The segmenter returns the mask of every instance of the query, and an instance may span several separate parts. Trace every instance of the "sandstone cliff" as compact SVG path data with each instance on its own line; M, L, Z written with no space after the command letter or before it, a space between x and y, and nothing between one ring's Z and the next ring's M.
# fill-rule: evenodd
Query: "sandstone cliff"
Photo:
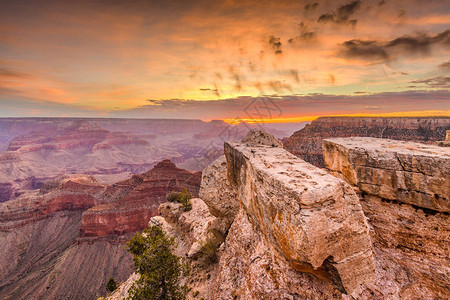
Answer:
M325 167L322 155L322 140L327 138L342 137L371 137L418 142L423 143L431 143L444 140L446 130L450 130L450 117L320 117L304 128L296 132L289 138L284 141L284 147L293 154L316 166Z
M325 142L324 154L330 173L308 164L279 147L279 143L262 133L252 133L241 143L225 143L225 155L206 168L203 175L199 199L193 199L193 211L183 212L177 204L164 204L159 207L160 216L151 218L150 225L158 225L177 241L176 255L186 256L194 271L187 281L192 289L187 298L224 299L449 299L450 268L448 258L450 241L447 205L449 196L447 161L450 157L448 150L423 145L381 140L370 143L363 139L337 139ZM406 191L416 193L423 189L424 193L439 192L435 202L407 196ZM127 294L126 290L132 283L134 276L109 299L123 299ZM199 246L208 244L218 246L213 258ZM390 178L382 172L392 173ZM441 190L434 190L439 183ZM418 182L414 176L422 176Z

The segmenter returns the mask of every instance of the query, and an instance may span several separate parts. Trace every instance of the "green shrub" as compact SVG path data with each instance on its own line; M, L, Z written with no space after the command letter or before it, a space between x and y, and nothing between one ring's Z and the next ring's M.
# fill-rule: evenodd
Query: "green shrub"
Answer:
M200 252L205 262L205 263L209 264L216 263L218 259L217 254L217 247L213 241L211 240L209 240L203 244L200 250Z
M174 242L173 238L168 238L160 228L156 226L152 226L144 230L144 233L137 233L131 240L127 242L127 250L134 255L133 259L136 272L140 274L140 278L135 282L129 290L129 295L128 299L138 300L149 299L168 299L177 300L186 298L187 286L180 284L180 278L188 273L188 267L179 257L173 254L170 249Z
M117 284L113 277L111 277L107 283L106 285L106 289L108 292L112 292L117 289Z
M166 199L170 202L176 202L182 204L182 207L184 211L188 211L192 209L192 205L190 200L194 197L188 192L186 188L181 192L178 192L172 191L166 195Z

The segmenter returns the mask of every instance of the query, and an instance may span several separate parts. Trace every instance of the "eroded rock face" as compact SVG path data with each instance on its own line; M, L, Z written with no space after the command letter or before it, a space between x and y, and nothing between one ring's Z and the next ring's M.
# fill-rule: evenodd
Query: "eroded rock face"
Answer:
M313 273L319 277L331 279L341 291L351 292L359 285L372 279L374 272L372 245L368 233L368 226L357 197L349 185L326 172L299 159L282 148L266 146L249 147L243 144L225 143L225 153L228 164L228 178L232 186L237 190L238 196L250 220L261 232L270 245L285 257L296 270Z
M144 229L147 225L150 218L158 214L158 208L161 203L165 202L167 193L174 191L182 191L185 187L192 195L197 196L200 184L201 172L190 172L176 167L174 163L169 160L163 160L156 165L153 169L145 173L139 175L135 175L130 179L115 184L107 188L102 197L104 200L110 202L95 206L84 212L80 229L80 236L89 238L128 233Z
M239 201L235 189L232 188L227 178L227 162L225 156L221 156L202 171L202 178L199 196L208 206L211 214L217 217L226 219L231 224L232 221L239 208Z
M366 193L386 199L400 201L421 207L443 212L450 212L450 148L384 139L352 137L354 138L338 138L324 140L323 148L325 164L330 170L339 172L351 183L357 186Z

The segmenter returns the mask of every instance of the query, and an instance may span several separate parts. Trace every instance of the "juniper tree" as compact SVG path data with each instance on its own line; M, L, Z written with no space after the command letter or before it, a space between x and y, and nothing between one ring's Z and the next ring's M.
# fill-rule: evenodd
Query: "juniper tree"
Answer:
M129 291L129 299L137 300L150 299L164 299L177 300L186 298L187 289L186 285L181 285L180 280L187 271L187 266L180 258L172 253L170 248L174 243L173 238L168 238L162 230L156 226L151 226L142 233L137 233L127 244L128 251L134 255L133 259L135 271L140 274L140 278L133 284Z

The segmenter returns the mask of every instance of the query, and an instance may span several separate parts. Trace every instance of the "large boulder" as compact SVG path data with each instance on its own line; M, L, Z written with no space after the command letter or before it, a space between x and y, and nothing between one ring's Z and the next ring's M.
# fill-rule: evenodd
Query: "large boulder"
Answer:
M263 145L253 146L236 143L225 143L225 153L228 164L228 179L231 185L235 189L249 219L271 246L287 260L293 268L299 271L312 273L319 277L329 279L343 292L351 292L361 284L372 280L374 273L374 260L368 225L359 203L358 197L349 185L325 171L313 166L298 158L281 148Z

